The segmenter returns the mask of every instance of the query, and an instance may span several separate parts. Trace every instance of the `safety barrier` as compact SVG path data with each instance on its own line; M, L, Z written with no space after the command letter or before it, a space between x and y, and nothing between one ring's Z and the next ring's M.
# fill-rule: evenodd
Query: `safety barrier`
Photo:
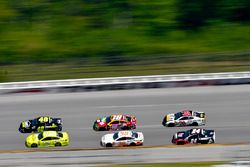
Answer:
M0 93L10 93L33 92L56 91L56 92L81 91L92 91L109 90L126 89L149 88L175 87L197 86L206 85L216 85L239 84L250 84L250 72L248 71L246 72L241 72L219 73L213 73L191 74L165 75L140 76L122 77L99 78L81 79L58 80L40 81L16 82L0 83Z

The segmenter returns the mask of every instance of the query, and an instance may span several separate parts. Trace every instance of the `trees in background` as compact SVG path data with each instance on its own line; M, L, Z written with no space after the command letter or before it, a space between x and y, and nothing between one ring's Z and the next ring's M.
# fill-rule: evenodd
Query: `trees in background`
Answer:
M250 0L244 0L155 0L151 1L141 0L66 0L38 0L34 1L30 0L9 0L0 2L0 60L0 64L31 63L48 62L58 62L79 59L85 60L90 57L97 57L100 59L105 59L104 62L110 64L118 64L125 59L122 55L151 54L161 54L165 51L171 49L162 49L154 48L162 45L167 41L169 32L179 30L197 30L201 27L211 24L217 24L218 21L223 22L231 22L248 23L250 20ZM162 40L158 46L153 44L158 38Z
M176 3L177 11L177 15L176 19L179 27L183 29L187 29L196 30L196 29L206 25L212 20L220 20L238 22L249 22L250 20L250 1L248 0L220 0L222 1L214 0L177 0Z

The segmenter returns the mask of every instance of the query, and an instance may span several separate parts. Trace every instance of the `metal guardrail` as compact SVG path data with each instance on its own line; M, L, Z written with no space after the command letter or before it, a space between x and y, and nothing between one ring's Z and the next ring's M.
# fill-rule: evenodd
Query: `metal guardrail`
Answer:
M68 87L66 88L79 87L95 87L109 85L130 85L137 84L170 83L188 82L207 81L228 81L236 83L238 81L246 79L248 80L245 82L250 82L250 71L245 72L241 72L219 73L213 73L193 74L189 74L167 75L163 75L143 76L121 77L100 78L80 79L59 80L39 81L18 82L0 83L0 91L7 90L15 90L36 89L63 88Z

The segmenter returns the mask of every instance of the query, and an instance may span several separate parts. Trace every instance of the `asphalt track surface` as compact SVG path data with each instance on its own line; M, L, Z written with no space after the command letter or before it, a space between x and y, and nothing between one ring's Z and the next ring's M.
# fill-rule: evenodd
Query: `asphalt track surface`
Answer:
M191 127L182 127L166 128L161 125L161 121L166 114L188 109L203 111L207 113L207 124L202 128L210 129L214 129L216 133L216 143L223 144L250 142L250 85L239 85L237 86L219 86L178 88L156 89L128 90L116 91L65 93L35 94L18 94L4 95L0 96L0 151L5 150L27 150L24 145L27 134L22 134L18 132L18 126L22 120L30 119L44 115L49 115L55 117L61 117L63 120L63 130L68 132L70 136L70 145L64 148L100 148L99 142L102 135L109 132L96 132L92 130L92 126L95 119L99 117L118 113L123 114L135 115L137 118L137 131L143 131L145 138L144 146L150 146L169 145L173 134L179 130L188 129Z

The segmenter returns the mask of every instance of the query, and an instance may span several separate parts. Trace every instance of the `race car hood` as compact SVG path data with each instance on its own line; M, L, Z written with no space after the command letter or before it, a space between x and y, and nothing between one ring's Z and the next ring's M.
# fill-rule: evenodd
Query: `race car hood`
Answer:
M111 133L113 134L107 134L101 137L103 138L102 139L101 138L102 142L107 143L112 143L114 141L113 136L115 134Z
M175 118L175 115L173 114L168 114L166 117L166 122L173 122Z
M107 117L103 117L101 118L96 120L94 124L95 125L97 125L99 127L105 127L107 125L106 118Z
M25 129L30 128L31 124L31 122L26 120L27 121L22 121L21 126L22 124L22 128L27 128Z
M69 136L67 132L61 132L62 136L62 140L67 141L69 141Z
M38 142L38 134L31 134L33 135L29 135L26 139L27 142L29 143L34 142Z
M31 125L30 121L23 121L20 123L19 130L21 133L25 133L26 129L30 129Z
M174 139L185 139L186 137L185 131L180 131L174 134Z
M140 140L144 141L144 136L142 132L137 132L138 134L138 138L135 139Z

